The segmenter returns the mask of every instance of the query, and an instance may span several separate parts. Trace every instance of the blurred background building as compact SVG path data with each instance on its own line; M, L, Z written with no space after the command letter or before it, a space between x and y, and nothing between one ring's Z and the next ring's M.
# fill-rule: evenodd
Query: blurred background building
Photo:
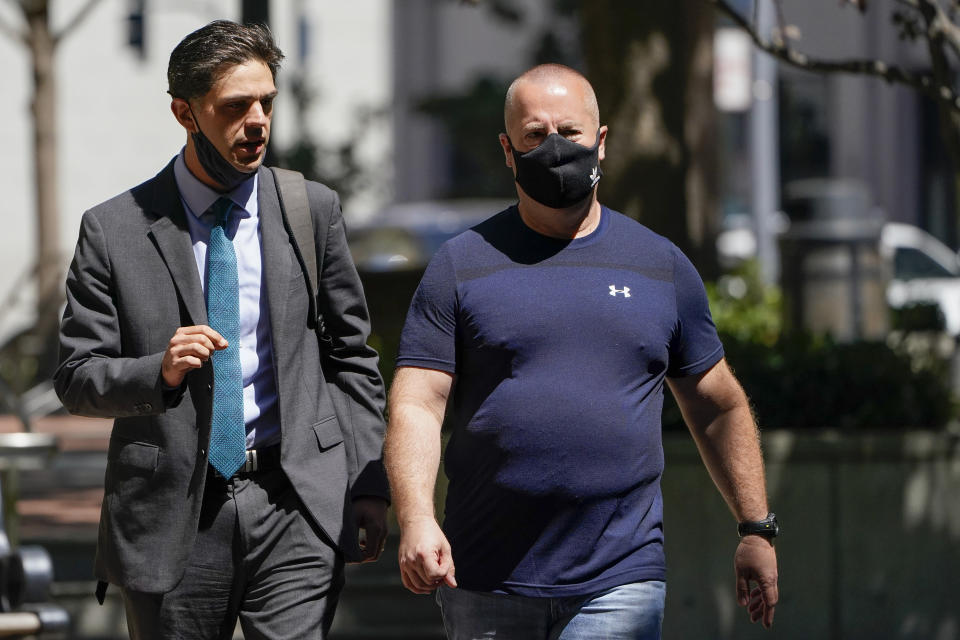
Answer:
M453 0L360 0L350 3L291 0L259 1L151 2L147 0L100 0L57 47L54 60L56 82L58 250L62 261L71 252L82 211L151 175L182 146L181 132L169 113L165 74L168 52L184 34L216 17L267 19L287 54L277 106L273 150L287 164L313 163L314 171L346 192L346 215L361 221L389 203L452 197L510 196L513 192L496 143L502 88L515 74L539 60L559 60L590 72L590 37L581 31L604 26L571 2L500 0L471 5ZM769 77L755 77L752 49L746 47L747 65L724 64L722 82L740 87L746 96L723 103L710 132L716 142L714 210L705 213L714 236L729 216L752 215L755 197L751 114L759 103L772 102L775 118L762 133L774 150L776 187L804 177L857 179L868 185L870 202L886 219L917 224L955 248L957 241L953 175L940 138L936 105L909 88L855 75L821 75L784 67ZM8 227L0 242L0 300L10 296L34 261L35 207L30 108L32 94L31 61L27 47L10 37L0 39L6 98L1 130L12 151L2 157ZM890 1L872 3L869 12L838 11L834 1L783 2L789 25L801 35L802 48L825 58L879 59L918 69L926 64L923 47L900 39L890 24ZM85 3L48 0L52 30L65 26ZM23 23L17 0L0 3L0 18L9 26ZM707 11L705 37L710 43L714 26L726 26ZM663 65L678 65L682 51L671 51ZM679 5L674 13L692 20L693 10ZM733 3L748 14L752 2ZM7 309L8 323L16 324L16 312ZM648 11L647 22L655 24L656 13Z
M633 140L630 161L610 161L603 199L671 237L709 274L715 273L715 237L725 229L751 227L769 280L780 272L775 235L782 230L783 185L803 178L835 178L862 182L867 216L920 225L954 249L958 243L953 173L942 143L936 105L910 88L863 76L815 74L783 66L757 53L701 0L664 9L625 9L625 5L546 0L495 0L472 3L453 0L360 0L350 3L262 0L39 2L0 2L1 23L18 30L24 23L19 5L48 5L51 30L62 30L85 6L90 8L57 46L53 60L56 162L52 194L57 219L43 230L62 270L72 249L83 210L149 177L180 149L184 137L169 112L165 75L168 53L184 34L216 17L268 20L288 56L281 76L272 149L273 162L295 166L341 190L348 220L359 225L392 203L466 197L512 197L513 189L494 135L502 128L499 106L507 81L536 61L568 62L593 76L616 153ZM0 238L1 343L34 321L38 223L31 119L32 63L28 48L13 37L0 37L6 100L0 130L12 150L0 158L5 184L6 232ZM783 12L802 49L829 59L877 59L918 70L928 63L922 46L902 39L889 21L893 0L872 2L868 11L839 10L833 0L783 3ZM644 74L686 86L672 93L639 78ZM666 25L666 44L643 38ZM752 2L740 0L732 4L749 16ZM616 33L616 24L633 25L632 33ZM714 83L723 92L709 108Z

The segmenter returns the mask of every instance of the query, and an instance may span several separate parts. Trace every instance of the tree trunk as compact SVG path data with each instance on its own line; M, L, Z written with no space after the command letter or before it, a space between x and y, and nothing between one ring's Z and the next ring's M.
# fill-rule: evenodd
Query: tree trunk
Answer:
M925 21L927 30L926 45L930 56L934 81L937 86L948 87L953 86L955 74L951 66L947 51L950 48L938 24L940 18L935 7L924 3L919 10ZM960 115L942 100L937 102L939 125L942 140L951 162L954 175L954 217L960 221Z
M48 323L56 321L56 312L62 299L61 290L62 280L59 241L56 139L55 81L54 56L55 42L50 29L48 1L22 3L28 29L28 37L34 80L34 92L31 106L34 128L34 156L36 203L36 247L37 327L41 336Z
M676 243L708 278L716 274L715 238L717 211L715 112L712 100L712 12L699 0L684 0L628 3L616 0L580 0L581 38L587 72L597 93L602 121L610 127L600 193L602 202L638 220Z

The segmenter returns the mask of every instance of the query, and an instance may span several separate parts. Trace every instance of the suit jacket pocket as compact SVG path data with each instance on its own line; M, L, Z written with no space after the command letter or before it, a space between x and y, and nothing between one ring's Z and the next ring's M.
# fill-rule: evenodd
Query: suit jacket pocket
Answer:
M111 439L109 447L108 460L119 468L138 469L151 473L156 470L159 457L159 447L153 444L126 440L116 437Z
M105 481L105 498L107 505L119 519L127 521L138 527L144 526L141 518L148 514L143 513L151 508L145 498L152 494L153 481L159 462L159 447L153 444L127 440L115 437L110 440L108 455L108 463Z
M331 416L313 425L313 428L317 438L320 450L324 451L342 443L344 439L338 422L335 416Z

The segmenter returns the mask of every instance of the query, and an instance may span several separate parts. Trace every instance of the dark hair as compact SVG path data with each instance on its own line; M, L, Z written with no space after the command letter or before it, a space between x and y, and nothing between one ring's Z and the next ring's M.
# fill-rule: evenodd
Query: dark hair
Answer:
M189 34L175 47L170 56L167 74L168 80L168 93L175 98L190 99L205 95L212 87L226 66L242 64L250 60L259 60L268 66L275 81L283 54L274 42L272 34L266 26L258 24L241 24L224 20L217 20Z

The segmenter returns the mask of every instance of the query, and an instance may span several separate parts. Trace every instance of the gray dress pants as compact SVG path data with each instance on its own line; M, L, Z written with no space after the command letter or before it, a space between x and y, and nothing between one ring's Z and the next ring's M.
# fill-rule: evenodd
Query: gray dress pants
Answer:
M132 640L175 639L230 640L239 619L246 640L290 640L326 638L343 583L343 558L314 524L282 470L278 468L225 480L210 473L206 484L198 533L183 580L172 591L161 595L122 590L129 633Z

